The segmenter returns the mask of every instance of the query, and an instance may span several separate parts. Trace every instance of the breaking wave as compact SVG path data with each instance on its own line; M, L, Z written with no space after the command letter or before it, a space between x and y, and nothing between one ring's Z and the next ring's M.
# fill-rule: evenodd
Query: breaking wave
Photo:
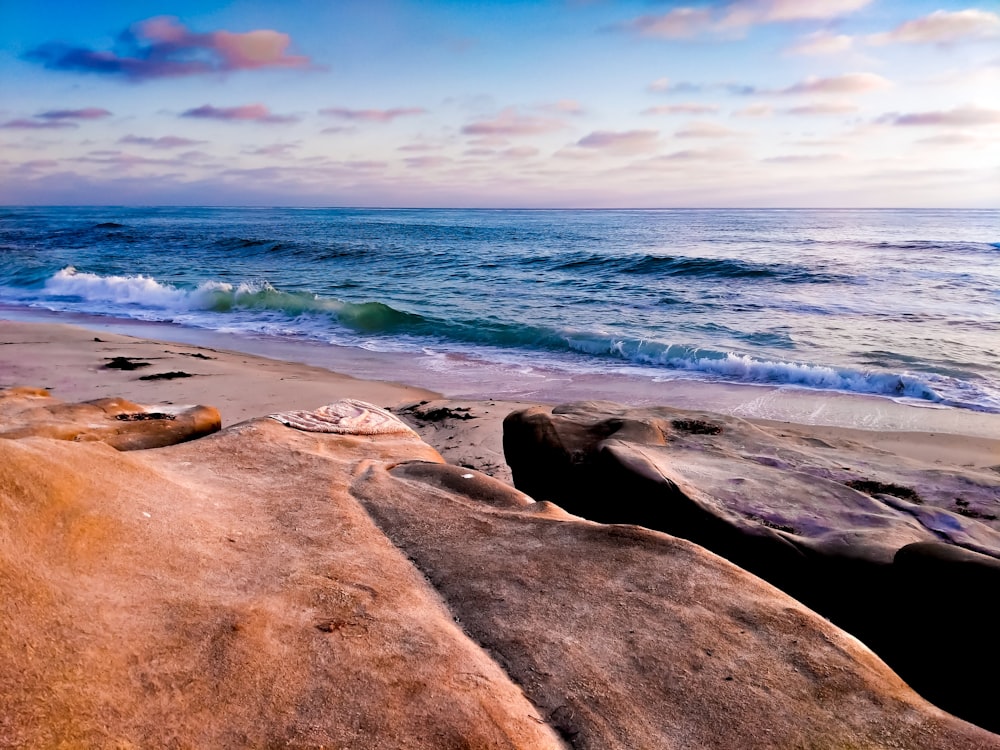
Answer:
M915 399L935 403L949 403L927 380L905 373L848 369L790 361L774 361L734 352L638 339L623 339L593 332L567 331L541 326L478 320L446 320L403 311L378 301L351 302L301 291L282 291L265 282L232 284L220 281L207 281L194 288L179 288L145 275L98 275L66 267L49 278L32 303L56 309L67 309L153 320L173 321L180 318L187 324L213 328L233 328L233 317L252 322L256 316L282 320L282 332L330 341L339 331L379 337L407 337L439 345L460 344L527 351L560 353L592 361L616 361L658 370L732 382L795 386Z

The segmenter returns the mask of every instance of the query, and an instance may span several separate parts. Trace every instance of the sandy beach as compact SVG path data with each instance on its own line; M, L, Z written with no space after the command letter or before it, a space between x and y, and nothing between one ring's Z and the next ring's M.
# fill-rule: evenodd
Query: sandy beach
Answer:
M547 390L548 399L489 399L461 396L461 387L449 382L457 396L401 383L345 375L324 367L201 345L152 340L71 325L0 320L0 385L46 387L57 399L72 402L115 396L146 404L204 404L219 409L224 426L287 409L312 409L341 398L355 398L395 410L452 464L472 467L509 482L511 477L502 454L502 421L509 412L534 404L593 399L583 383L573 383L562 400ZM662 404L760 420L763 424L794 422L798 431L823 441L847 441L933 466L953 465L974 468L1000 466L1000 422L1000 415L914 407L878 398L788 390L681 382L665 392ZM116 369L107 365L120 356L149 364L136 370ZM648 404L652 395L639 385L626 403ZM189 373L190 377L148 379L169 372ZM315 356L312 346L301 350L303 360ZM877 429L859 429L844 425L870 425ZM371 375L374 365L363 370Z

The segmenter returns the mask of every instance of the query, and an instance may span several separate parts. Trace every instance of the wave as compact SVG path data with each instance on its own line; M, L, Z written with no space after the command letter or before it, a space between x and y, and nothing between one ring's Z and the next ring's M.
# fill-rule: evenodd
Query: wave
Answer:
M621 339L598 333L564 331L544 326L477 320L444 320L399 310L379 301L351 302L304 292L278 290L266 282L234 284L208 280L193 289L178 288L145 275L103 276L66 267L47 280L42 293L51 302L82 302L89 311L169 321L188 313L214 314L215 320L193 323L210 327L232 327L217 316L228 318L234 314L276 316L285 322L282 331L329 340L331 321L350 332L387 337L412 337L442 345L474 344L495 350L542 351L582 357L589 361L616 361L657 371L697 374L706 378L735 382L795 386L915 399L926 402L949 403L927 380L908 373L858 370L795 362L770 360L739 353L638 339Z
M931 251L965 253L976 253L993 248L1000 248L1000 243L989 243L961 241L908 240L910 241L886 241L862 243L863 247L881 251L889 250L918 251L927 252Z
M278 313L291 318L312 314L324 314L333 317L349 329L365 333L391 333L423 321L423 317L397 310L380 302L353 303L331 298L323 298L309 292L282 292L266 282L246 282L236 285L218 281L204 282L194 289L184 289L162 283L147 275L107 276L78 271L70 266L57 272L44 285L44 295L57 298L76 298L87 303L101 303L176 314L200 311L219 313L254 311Z
M552 270L577 271L591 269L617 272L622 274L714 278L751 279L769 279L786 283L822 283L849 282L850 277L826 273L818 273L805 267L792 264L762 263L735 259L678 256L642 255L611 256L585 253L577 253L552 259ZM527 263L535 264L539 260L531 260Z

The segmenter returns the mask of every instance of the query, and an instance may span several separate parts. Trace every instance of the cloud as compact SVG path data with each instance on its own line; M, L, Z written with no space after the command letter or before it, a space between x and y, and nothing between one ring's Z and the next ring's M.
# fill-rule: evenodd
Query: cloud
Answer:
M715 162L724 161L731 161L742 157L742 152L732 149L712 148L714 149L689 149L673 152L669 154L657 157L657 161L664 162L684 162L707 161Z
M617 153L639 153L652 151L657 147L659 134L657 130L632 130L628 131L595 131L580 139L576 145L583 148L611 151Z
M572 99L560 99L555 102L539 105L539 110L556 114L569 115L581 115L586 112L580 102Z
M995 110L971 106L967 106L945 111L932 111L902 114L898 113L889 113L879 118L877 122L899 126L942 126L959 127L993 125L1000 124L1000 110Z
M773 109L770 105L759 103L758 104L754 104L733 112L734 116L745 117L770 117L773 113Z
M272 114L268 108L261 104L254 104L231 107L215 107L207 104L183 112L181 116L190 118L211 119L226 121L250 121L271 124L293 123L298 121L297 117L290 115L280 115Z
M17 165L13 170L19 173L25 173L50 170L59 166L59 162L54 160L31 160Z
M119 139L118 143L124 144L143 145L149 146L158 149L170 149L196 145L205 143L206 141L190 139L178 136L146 137L135 136L130 134Z
M435 144L422 141L418 141L402 145L396 148L397 151L410 152L425 152L435 150L439 150L443 146L440 144Z
M354 170L379 170L387 167L388 163L384 161L372 160L354 160L350 161L345 161L340 164L345 167Z
M675 132L675 137L682 138L717 138L730 137L738 134L738 132L716 123L708 122L692 122L682 130Z
M891 31L866 37L868 42L878 45L897 43L953 43L961 40L994 38L1000 36L1000 14L974 9L956 11L938 10L926 16L906 22Z
M800 94L841 94L864 93L890 87L892 83L883 77L872 73L851 73L842 75L824 78L810 77L789 87L780 90L774 93L791 95Z
M409 157L404 160L408 168L415 169L431 169L446 166L452 163L452 159L444 156L435 156L429 155L425 156Z
M672 39L694 37L712 28L713 18L711 11L707 9L682 7L674 9L662 15L645 15L634 19L623 25L624 29L641 36Z
M298 143L278 143L251 149L244 150L243 153L249 155L257 155L283 158L291 156L291 151L300 147Z
M783 110L784 114L800 116L817 116L838 115L852 113L858 110L857 106L849 102L817 102Z
M705 33L729 33L762 24L828 20L844 16L861 9L870 4L872 0L778 0L736 0L702 7L679 7L658 15L644 15L621 24L616 28L639 36L668 39L692 38Z
M688 102L670 105L661 105L648 108L642 111L642 115L662 115L685 114L691 115L708 114L713 114L718 111L718 107L714 105L705 104L694 102Z
M47 120L64 120L81 119L85 120L98 119L111 116L111 112L102 108L91 107L87 108L69 110L65 109L59 110L52 110L41 113L34 117Z
M833 34L826 31L818 31L801 38L797 43L785 50L786 54L808 56L820 56L841 54L852 49L854 39L850 36Z
M766 163L789 164L807 164L836 161L842 161L846 158L841 154L833 153L823 153L825 154L803 155L784 155L766 158L761 161Z
M528 116L520 114L513 108L506 108L496 118L477 121L462 127L462 133L468 135L493 136L514 136L533 135L556 131L567 127L566 123L558 119Z
M378 122L391 122L400 117L425 114L426 110L422 108L412 107L404 108L378 109L363 109L359 110L343 108L326 108L318 111L323 115L353 121Z
M830 20L851 14L869 5L874 0L809 0L805 2L801 0L738 0L723 6L724 15L720 21L722 27L744 27L769 23Z
M20 118L7 121L0 124L0 128L5 129L23 129L30 130L53 129L70 129L80 127L75 123L62 120L37 120Z
M518 146L509 148L501 152L501 156L512 159L521 159L530 158L536 156L540 153L537 148L526 146Z
M704 87L700 85L688 82L679 82L673 83L668 77L663 77L654 81L647 86L648 91L654 93L698 93L702 91Z
M916 142L918 143L932 145L957 146L971 145L979 143L979 139L964 133L946 133L921 139Z
M194 33L173 17L160 16L137 23L119 35L117 50L97 50L55 42L47 43L28 51L24 57L49 69L119 76L135 81L157 78L271 68L304 68L312 66L308 57L286 54L291 42L289 34L265 29L236 34L225 30L206 33Z

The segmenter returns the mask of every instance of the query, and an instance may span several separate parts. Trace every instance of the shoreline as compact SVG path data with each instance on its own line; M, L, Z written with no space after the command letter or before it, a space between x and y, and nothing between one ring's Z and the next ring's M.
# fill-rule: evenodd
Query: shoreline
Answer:
M659 381L627 374L589 374L555 370L518 363L503 363L437 352L391 352L329 344L309 340L247 335L186 327L164 322L132 320L20 308L0 304L0 326L5 322L78 326L96 333L104 332L164 343L211 349L273 361L297 364L360 380L395 383L453 400L496 401L552 405L574 401L603 400L634 407L659 406L708 411L730 416L807 425L896 432L936 432L983 437L1000 436L1000 414L893 399L876 395L763 384L715 382L681 378Z
M171 341L157 335L166 327L154 323L127 326L148 335L139 337L114 331L116 324L83 327L62 322L43 323L0 318L0 387L22 385L48 388L55 398L70 402L117 396L145 404L203 404L218 408L225 427L258 416L293 409L313 409L341 398L357 398L395 411L450 463L476 469L510 483L512 479L503 454L503 419L515 409L576 401L610 400L607 387L588 393L579 382L565 391L565 398L540 398L531 393L497 394L446 392L387 378L402 372L407 360L369 351L339 364L333 360L345 352L331 346L322 365L312 359L321 347L273 346L265 347L267 354L236 351L231 346L247 340L177 328L199 343ZM823 442L848 440L865 450L889 453L904 461L933 465L1000 466L1000 415L913 407L873 397L803 393L782 389L747 386L728 386L682 381L654 405L695 412L736 416L760 424L783 424ZM117 356L149 364L131 371L104 367ZM139 378L171 372L185 372L191 377L145 380ZM629 406L651 405L640 387L639 398L618 400ZM382 377L372 377L380 367Z

